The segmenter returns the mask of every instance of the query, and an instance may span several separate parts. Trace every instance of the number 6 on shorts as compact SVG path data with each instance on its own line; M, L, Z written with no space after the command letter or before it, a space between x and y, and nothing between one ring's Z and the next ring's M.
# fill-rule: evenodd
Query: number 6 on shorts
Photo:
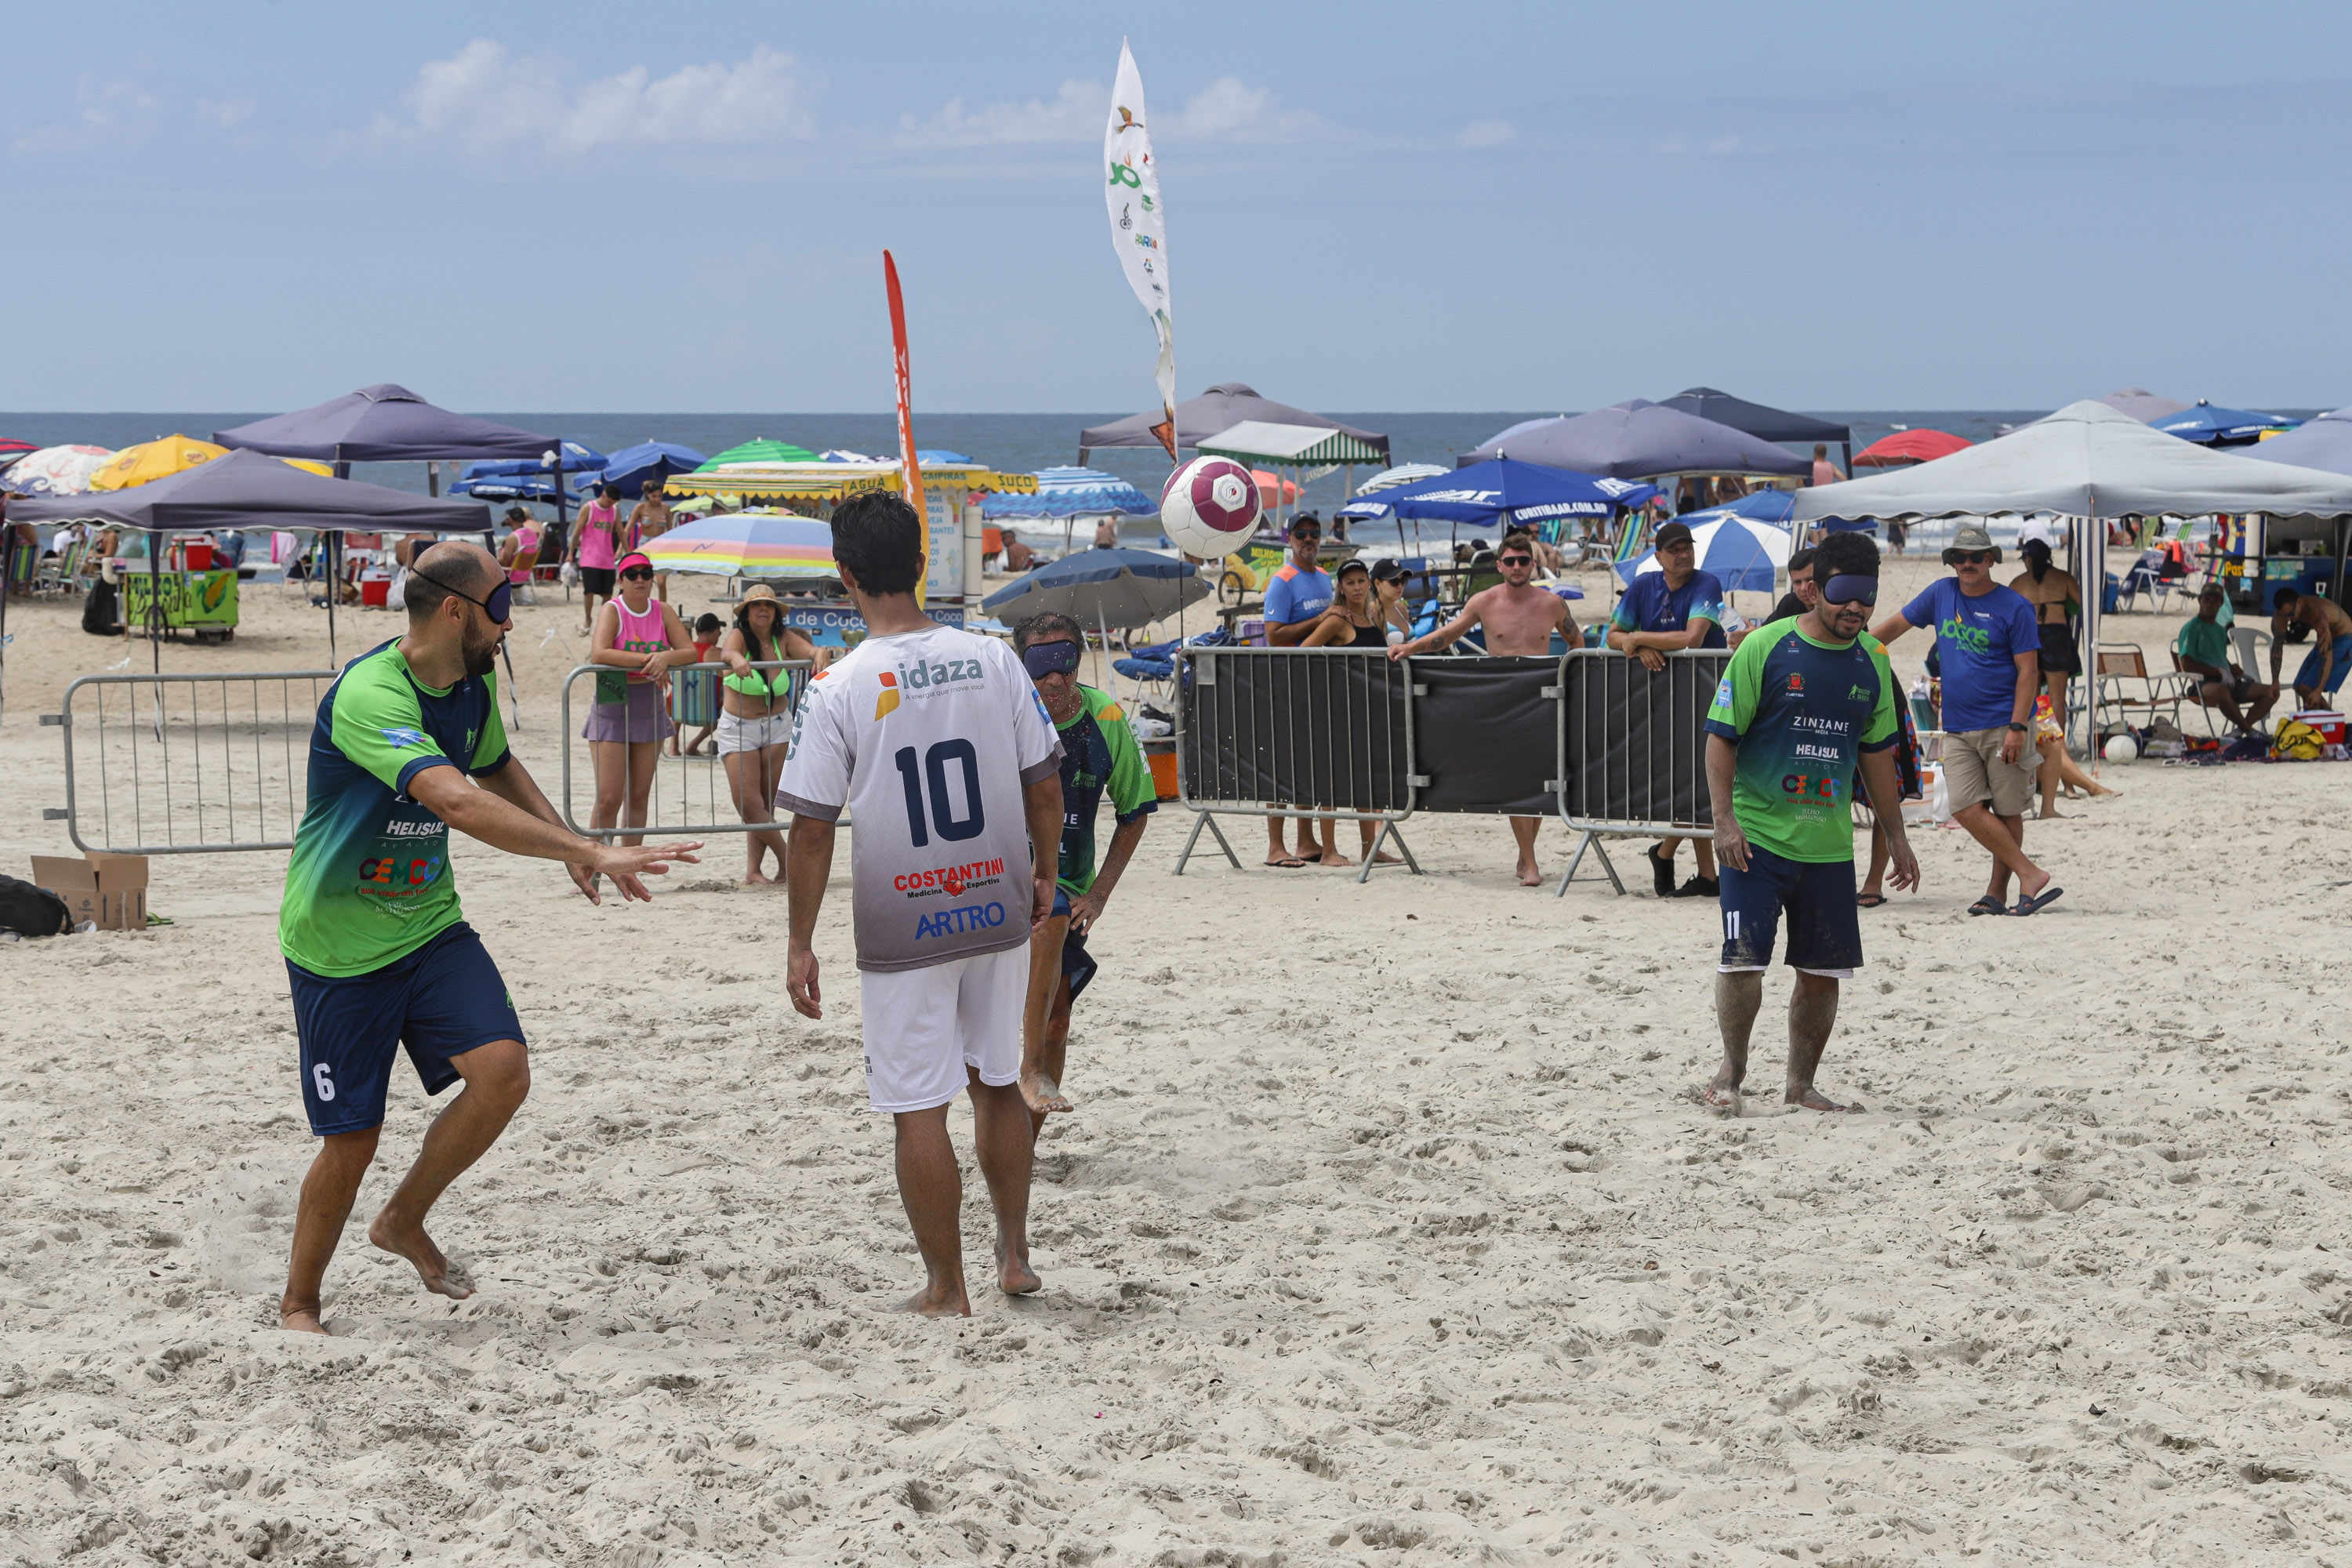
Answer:
M315 1063L311 1069L313 1083L317 1097L322 1102L331 1102L335 1098L335 1089L331 1078L329 1063Z

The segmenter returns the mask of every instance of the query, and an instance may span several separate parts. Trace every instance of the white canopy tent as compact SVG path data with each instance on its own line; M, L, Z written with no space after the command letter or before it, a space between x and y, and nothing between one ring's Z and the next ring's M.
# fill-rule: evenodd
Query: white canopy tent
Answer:
M1304 426L1261 421L1244 421L1199 441L1197 448L1202 454L1227 457L1246 464L1263 463L1279 471L1286 467L1302 490L1305 484L1341 467L1348 469L1342 503L1354 494L1352 477L1354 464L1386 461L1386 452L1341 427ZM1276 489L1277 517L1281 492Z
M2129 515L2193 517L2220 513L2261 513L2274 517L2333 519L2352 516L2352 478L2219 452L2165 434L2102 402L2084 399L2001 437L1943 458L1882 476L1797 490L1791 526L1828 517L1919 519L2043 511L2075 520L2075 565L2085 593L2083 621L2084 668L2094 673L2105 567L2106 521Z

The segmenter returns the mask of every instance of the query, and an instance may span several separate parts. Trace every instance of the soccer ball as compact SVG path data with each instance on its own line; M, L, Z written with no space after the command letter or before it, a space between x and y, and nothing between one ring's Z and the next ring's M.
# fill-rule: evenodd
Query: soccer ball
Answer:
M1244 544L1254 531L1260 514L1260 495L1255 479L1246 468L1228 458L1200 457L1175 469L1163 487L1160 518L1172 544L1187 555L1219 560Z
M2119 734L2106 740L2103 753L2106 761L2122 765L2137 762L2139 754L2138 744L2130 735Z

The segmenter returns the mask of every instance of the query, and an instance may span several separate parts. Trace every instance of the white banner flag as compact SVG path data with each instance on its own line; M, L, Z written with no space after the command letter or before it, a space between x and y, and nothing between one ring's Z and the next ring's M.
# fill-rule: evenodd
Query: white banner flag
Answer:
M1165 424L1153 429L1174 460L1176 453L1173 351L1164 215L1158 174L1146 120L1143 89L1132 56L1123 40L1106 134L1107 202L1115 248L1132 291L1152 319L1159 347L1155 376L1163 402Z

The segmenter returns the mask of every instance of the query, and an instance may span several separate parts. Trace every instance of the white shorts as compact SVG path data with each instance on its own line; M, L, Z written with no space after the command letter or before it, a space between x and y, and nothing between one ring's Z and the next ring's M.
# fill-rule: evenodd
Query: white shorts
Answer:
M771 745L784 745L789 739L792 716L789 710L754 718L745 718L723 711L719 716L717 728L717 745L719 755L746 752L756 752Z
M982 1082L1000 1088L1018 1079L1022 1051L1022 1032L1030 967L1030 947L1025 941L1017 947L908 970L860 973L865 1064L870 1102L876 1110L893 1114L927 1110L950 1103L967 1082L967 1068L976 1068Z

